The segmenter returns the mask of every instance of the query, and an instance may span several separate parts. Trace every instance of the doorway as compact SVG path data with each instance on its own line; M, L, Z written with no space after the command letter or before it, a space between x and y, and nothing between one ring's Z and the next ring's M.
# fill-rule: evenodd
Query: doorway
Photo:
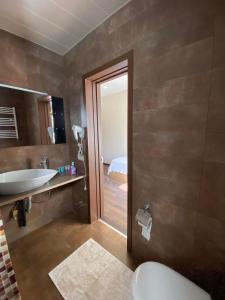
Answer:
M101 144L102 154L101 161L103 165L103 182L101 182L103 192L100 198L100 218L108 224L126 236L127 234L127 171L128 167L127 154L127 126L128 74L126 72L118 76L110 78L100 83L100 92L99 99L101 111L99 112L100 116L100 129L101 129L99 141Z
M83 82L85 98L85 107L87 115L87 133L88 155L88 167L89 199L89 218L91 223L99 219L101 219L121 232L127 235L127 244L128 250L131 250L131 239L132 225L131 218L132 212L131 203L132 174L131 170L132 158L132 145L131 141L132 131L132 98L133 64L133 53L132 51L87 74L83 78ZM102 125L107 124L101 117L105 112L106 103L104 97L108 86L108 92L114 86L115 89L115 82L121 83L121 79L126 84L125 93L127 93L123 109L125 106L125 121L123 124L125 131L124 151L112 154L110 159L106 154L105 139L104 135L106 127ZM123 205L122 203L117 194L123 195ZM114 116L114 122L116 122L116 116ZM111 140L117 138L111 136ZM120 172L117 171L120 164Z

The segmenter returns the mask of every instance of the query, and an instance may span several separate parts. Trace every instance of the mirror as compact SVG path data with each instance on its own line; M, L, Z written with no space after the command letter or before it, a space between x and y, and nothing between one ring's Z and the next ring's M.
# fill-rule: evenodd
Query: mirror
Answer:
M12 147L23 146L38 145L59 144L66 143L66 138L63 99L58 97L48 95L44 93L2 85L0 87L0 147Z

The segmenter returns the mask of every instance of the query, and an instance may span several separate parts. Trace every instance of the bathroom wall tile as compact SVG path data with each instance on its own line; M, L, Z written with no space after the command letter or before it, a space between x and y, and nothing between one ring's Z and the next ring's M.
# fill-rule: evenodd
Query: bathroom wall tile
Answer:
M116 13L114 18L107 20L105 25L103 28L102 26L96 29L99 30L105 29L107 30L105 34L111 34L112 32L116 32L120 27L126 23L127 23L134 19L137 15L141 15L147 8L153 4L154 0L147 1L145 0L135 0L129 5L125 6Z
M133 148L133 154L135 162L141 157L146 160L151 157L162 158L168 157L181 158L183 159L188 158L197 159L202 157L204 149L204 130L200 130L195 132L177 132L169 131L149 132L143 133L141 132L133 134L134 141Z
M159 75L160 75L159 71L159 67L160 61L158 57L156 58L149 58L148 55L143 56L139 57L136 55L135 48L134 51L134 66L133 83L134 89L140 88L138 89L140 89L148 87L155 89L159 86ZM145 67L148 66L147 68Z
M179 17L185 18L187 16L193 15L199 11L202 11L201 5L191 5L190 3L183 1L172 0L169 7L165 1L154 0L149 3L149 1L145 1L149 4L143 12L139 17L141 19L143 24L141 34L148 35L152 31L158 30L161 28L165 27L173 21ZM204 6L208 4L206 0ZM138 22L137 18L134 22Z
M224 299L225 291L225 274L224 272L225 268L225 264L224 259L225 255L224 251L218 248L216 244L203 239L199 239L195 241L195 254L193 262L190 265L193 271L192 280L213 296L213 299L218 300Z
M197 216L195 235L197 239L201 238L202 240L206 240L211 243L213 243L225 253L225 246L224 242L225 230L225 226L224 222L222 222L215 218L205 217L207 216L198 213ZM224 259L224 265L225 263L225 257Z
M205 151L206 151L205 155L205 159L208 163L208 161L213 162L218 162L225 163L225 133L208 133L206 137L206 147Z
M156 57L152 56L147 53L142 56L137 56L135 51L135 55L134 59L136 63L134 67L134 88L141 87L150 86L150 87L159 85L165 81L170 80L176 78L183 77L205 72L206 73L210 70L212 63L213 38L209 37L211 38L204 39L180 48L176 49L161 56ZM148 68L144 68L147 64ZM145 69L145 72L142 71Z
M209 240L207 239L199 239L195 241L195 259L193 263L195 269L200 270L207 275L211 274L211 278L215 276L217 277L213 279L215 283L217 279L218 280L221 281L222 276L217 276L215 275L219 275L216 273L221 272L224 277L224 271L225 265L224 254L225 254L224 250L216 246L214 242L207 241ZM217 256L217 262L215 265L215 261L213 257L213 256ZM211 288L213 288L213 286L208 285L207 290ZM220 288L222 287L221 285Z
M136 111L150 109L155 109L172 106L180 104L204 104L206 107L208 104L208 100L210 93L210 84L211 76L210 72L195 75L187 77L182 77L175 79L169 80L164 82L156 89L149 87L138 88L134 90L134 110Z
M225 34L225 9L223 9L216 15L214 24L215 36L215 52L214 57L215 55L214 61L215 59L214 63L215 67L225 67L225 59L224 55L225 47L225 42L224 38Z
M164 107L159 109L151 110L147 110L143 112L134 112L133 119L134 133L145 132L150 132L168 131L179 132L194 131L203 129L206 125L207 115L207 105L192 104L188 105L181 104L168 107Z
M146 159L139 158L139 161L134 165L142 171L147 174L149 173L154 176L161 178L167 178L171 180L177 180L180 178L184 178L187 180L199 180L202 168L202 162L198 160L185 159L181 158L164 158L150 157L146 162Z
M225 184L224 186L225 178L225 164L223 163L212 162L208 162L204 164L204 170L200 198L198 208L199 212L205 215L216 219L225 224Z
M209 218L201 214L197 214L196 230L195 247L195 255L192 263L192 267L195 272L194 276L196 283L200 285L212 295L215 295L215 299L223 299L225 292L225 271L225 249L223 239L224 241L225 229L225 224L213 218Z
M199 181L188 181L184 179L180 179L176 181L174 181L164 178L160 178L152 176L146 176L142 174L135 174L133 183L134 183L138 190L134 189L133 196L137 201L134 207L135 213L139 207L143 207L147 203L168 203L173 204L177 206L189 209L193 211L195 210L197 205L199 194ZM143 179L137 179L141 177Z
M85 182L82 180L83 181L79 181L76 186L74 184L73 189L73 207L76 215L79 220L85 223L88 222L89 218L88 198L88 192L86 191L84 191L85 186Z
M143 206L146 202L163 203L165 202L175 204L180 207L188 208L193 211L197 209L197 205L199 196L202 167L202 163L200 161L177 159L175 162L173 158L168 159L168 158L161 159L154 157L156 158L148 158L148 161L144 160L137 163L133 171L133 186L135 187L133 194L136 202L133 206L134 211Z
M28 86L34 90L38 90L39 91L44 92L43 79L41 75L40 77L41 72L40 59L32 55L28 54L27 55L27 66Z
M209 38L194 43L182 48L175 50L171 53L162 57L159 65L160 71L160 81L163 81L182 76L186 76L194 74L203 72L207 72L211 67L212 61L213 39Z
M208 15L198 14L194 14L193 11L191 15L179 15L174 19L172 19L170 23L156 31L151 31L151 26L149 26L150 32L144 35L144 38L137 42L136 51L136 55L139 57L147 55L154 56L162 56L162 55L180 48L186 45L191 44L197 41L213 36L214 21L213 16L210 12ZM190 17L192 20L192 27L189 24ZM143 21L139 23L143 23Z
M26 64L26 56L23 50L24 43L22 39L15 39L9 34L1 30L0 31L0 37L2 41L0 48L2 59L0 71L0 82L5 83L16 85L19 78L22 86L26 86L27 81Z
M207 128L209 132L224 133L225 131L225 117L224 119L225 103L224 99L225 93L225 89L224 80L225 72L225 68L217 68L213 70L212 77L212 90L209 103L208 125L209 126Z
M165 234L166 235L157 234L157 236L161 241L164 240L166 244L170 244L170 256L173 252L173 251L177 252L177 257L175 254L176 260L181 252L185 252L188 257L191 254L193 245L193 234L195 226L196 218L196 213L170 204L165 205L163 202L158 204L153 205L152 214L157 224L161 226L159 229L163 229ZM182 244L184 240L188 242L184 244L189 247L188 249ZM164 250L169 248L167 247L163 247ZM173 230L175 230L176 234L173 233ZM174 247L175 244L178 247ZM170 239L174 239L173 241Z

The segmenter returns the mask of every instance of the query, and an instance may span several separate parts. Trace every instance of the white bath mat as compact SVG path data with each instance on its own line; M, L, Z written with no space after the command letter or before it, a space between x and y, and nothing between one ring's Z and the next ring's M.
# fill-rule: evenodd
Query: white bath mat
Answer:
M90 239L75 251L54 269L48 274L65 300L131 300L131 280L133 272L96 242L92 239Z

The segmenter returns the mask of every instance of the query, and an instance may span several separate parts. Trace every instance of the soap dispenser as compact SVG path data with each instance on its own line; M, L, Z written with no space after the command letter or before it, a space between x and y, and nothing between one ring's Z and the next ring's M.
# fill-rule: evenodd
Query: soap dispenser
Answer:
M76 175L76 169L75 164L76 163L72 162L70 168L70 173L71 177L72 175Z

